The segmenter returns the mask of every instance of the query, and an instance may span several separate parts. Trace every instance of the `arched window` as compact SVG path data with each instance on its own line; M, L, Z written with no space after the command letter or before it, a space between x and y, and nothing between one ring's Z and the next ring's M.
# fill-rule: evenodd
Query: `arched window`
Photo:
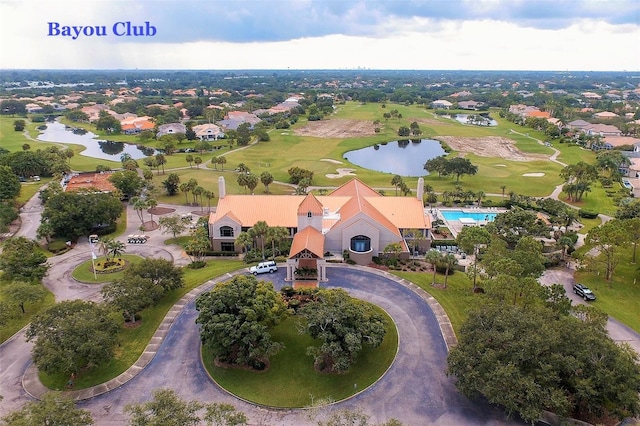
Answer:
M352 251L357 252L367 252L371 250L371 238L361 235L352 237L350 246Z
M307 216L308 218L312 218L312 212L310 211L308 211Z
M220 236L223 237L234 237L234 230L232 227L228 226L222 226L220 229Z

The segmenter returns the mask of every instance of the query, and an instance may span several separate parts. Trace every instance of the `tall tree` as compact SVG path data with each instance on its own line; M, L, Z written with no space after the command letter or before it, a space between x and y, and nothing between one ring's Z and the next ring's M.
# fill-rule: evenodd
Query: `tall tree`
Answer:
M0 254L0 268L3 272L2 279L8 281L12 280L30 282L40 282L46 274L49 267L46 256L39 250L38 246L35 242L24 237L14 237L7 240L3 246L3 250Z
M157 286L149 279L138 276L127 276L126 278L120 279L107 284L102 288L101 293L106 303L116 309L123 313L126 321L135 322L136 318L136 314L145 308L153 305L159 300L163 292L162 288Z
M186 230L186 225L180 216L174 215L170 216L164 216L159 219L159 224L161 229L163 233L171 233L174 239L180 234Z
M397 197L398 193L398 189L400 186L400 185L404 183L402 177L399 175L394 175L390 183L395 186L395 194Z
M20 282L15 281L3 287L3 291L8 297L10 301L18 305L22 313L26 313L25 306L26 303L36 303L45 299L49 293L41 284Z
M614 273L616 268L621 260L622 250L624 246L629 240L629 236L622 221L618 219L614 219L590 230L586 238L586 243L590 245L597 250L598 254L592 258L595 262L604 264L605 268L605 278L607 281L610 288L611 286Z
M261 184L262 182L265 187L265 192L269 194L269 185L274 181L274 177L267 171L265 171L261 173L260 178Z
M267 223L263 221L257 221L254 225L249 231L249 233L255 240L260 242L262 254L262 259L265 259L265 255L264 248L265 238L268 232L269 227Z
M640 366L637 354L628 346L619 346L607 336L604 327L585 323L569 315L560 315L549 309L535 305L526 306L485 305L473 310L459 332L459 344L448 355L448 374L457 377L456 386L465 396L472 398L482 396L491 403L499 405L510 415L517 413L524 421L533 422L540 417L542 410L548 410L560 415L581 418L600 415L605 412L619 418L640 414L640 401L637 396L640 389Z
M21 189L21 185L19 179L10 167L4 165L0 165L0 202L5 202L9 200L13 200L19 196Z
M457 237L458 244L466 253L473 254L474 258L473 277L473 290L477 289L478 258L478 256L482 247L486 247L491 241L491 236L486 228L478 227L463 227L463 228Z
M203 344L210 348L214 356L222 362L259 368L266 359L281 349L283 344L273 342L269 333L270 328L281 321L287 314L286 306L280 294L275 291L272 283L257 280L255 277L238 275L226 282L217 284L212 290L196 298L196 308L199 312L196 323L200 324L200 333Z
M425 257L425 261L430 264L433 270L433 277L431 286L432 285L433 287L436 283L437 266L441 261L442 255L439 251L435 249L431 249L426 253Z
M43 395L41 400L28 402L20 409L4 416L1 420L3 425L12 426L33 426L37 425L56 426L84 426L93 425L94 423L91 413L85 410L76 408L73 399L70 398L59 392L48 392Z
M27 330L26 335L28 341L36 340L31 355L38 369L49 374L64 374L79 373L81 369L94 367L109 361L113 357L120 327L121 315L103 306L90 302L75 300L60 302L45 311L38 313L33 319Z
M198 426L201 420L197 413L204 405L196 401L185 402L179 398L175 391L168 389L156 389L153 393L153 399L148 402L140 404L130 404L126 405L124 411L131 415L129 426Z
M141 262L130 265L124 274L125 278L139 277L150 280L154 286L161 288L163 293L179 288L183 287L184 283L184 274L182 268L176 266L169 260L158 258L144 258Z
M312 338L319 339L322 344L318 347L312 346L307 349L307 353L314 356L315 365L318 370L325 372L344 372L348 370L355 356L366 346L375 348L381 344L386 333L384 317L370 304L353 298L345 291L341 289L319 290L316 300L308 303L300 309L300 313L307 321L306 328Z
M162 186L167 190L167 195L172 196L177 194L180 187L180 176L176 173L169 173L169 176L162 182Z

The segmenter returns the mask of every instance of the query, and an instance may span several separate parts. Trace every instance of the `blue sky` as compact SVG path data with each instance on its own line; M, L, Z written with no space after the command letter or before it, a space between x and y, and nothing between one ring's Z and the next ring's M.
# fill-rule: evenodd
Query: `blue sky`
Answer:
M51 68L130 69L134 68L193 69L231 69L254 68L266 69L365 68L388 69L622 70L640 71L640 0L273 0L133 1L119 0L51 1L29 0L0 0L0 68ZM76 38L48 35L51 21L63 26L104 27L107 35L103 37L80 35ZM127 37L114 35L113 24L127 21L137 26L148 22L158 31L152 36Z

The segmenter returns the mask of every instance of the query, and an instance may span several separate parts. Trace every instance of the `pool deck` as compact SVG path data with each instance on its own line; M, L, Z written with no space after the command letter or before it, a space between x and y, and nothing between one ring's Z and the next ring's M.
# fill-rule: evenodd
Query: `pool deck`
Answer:
M464 207L460 208L447 208L425 209L425 213L430 214L433 220L438 219L442 220L447 228L450 230L453 238L457 238L457 236L461 231L464 226L484 226L491 221L485 220L477 220L469 218L462 218L458 220L447 220L441 213L441 211L462 211L463 213L496 214L505 212L507 210L503 208L491 207Z

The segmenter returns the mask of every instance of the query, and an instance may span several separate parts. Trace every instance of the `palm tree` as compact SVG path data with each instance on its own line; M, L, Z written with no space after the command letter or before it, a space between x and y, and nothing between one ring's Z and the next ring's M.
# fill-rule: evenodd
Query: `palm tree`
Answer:
M283 241L289 237L289 233L287 229L281 226L274 227L269 227L267 231L266 238L271 243L272 247L272 257L275 261L276 253L276 244L280 245L279 244Z
M442 256L440 252L434 249L430 249L432 250L428 251L425 257L425 261L431 265L433 269L433 275L432 286L436 284L436 268L439 263L440 263Z
M265 260L264 247L265 237L267 234L269 226L266 222L262 221L258 221L249 231L251 236L255 239L260 239L261 245L262 255L262 259Z
M484 191L480 190L475 194L477 198L477 206L480 207L481 207L482 201L485 197L486 195Z
M458 261L454 254L450 253L449 253L441 257L441 263L445 268L444 288L447 288L447 282L449 271L453 267L458 264Z
M125 245L123 242L115 240L110 240L108 246L108 254L111 254L111 261L122 254L125 250ZM107 263L109 261L108 257L107 259Z
M202 198L202 197L204 194L205 190L204 188L200 186L195 186L197 187L193 189L194 199L197 200L197 197L200 197L201 203L200 201L201 211L203 211Z
M403 183L402 177L399 175L394 175L390 183L395 186L396 191L395 192L396 197L397 195L399 186Z
M235 240L236 245L241 247L242 254L243 253L247 252L247 248L252 246L254 241L252 235L248 232L241 232Z
M502 200L504 200L505 195L506 185L502 185L501 187L502 193Z
M222 156L221 156L219 157L218 158L218 162L221 166L221 170L224 171L224 164L228 163L226 157Z
M214 170L218 171L217 170L217 164L219 164L219 161L220 157L214 156L213 158L212 156L211 162L214 166Z
M185 194L186 205L187 203L188 205L188 194L190 191L190 189L188 183L184 182L180 184L179 189L179 190Z
M194 160L193 156L191 154L187 154L185 158L185 159L189 164L190 168L192 168L192 163Z
M211 201L214 197L215 199L215 194L213 191L205 190L203 194L206 199L207 197L208 203L208 212L212 211L211 210Z
M141 224L144 224L144 220L143 213L144 209L149 208L148 203L146 200L139 197L135 197L131 200L132 202L132 206L133 208L136 212L141 221Z
M194 159L194 163L196 164L196 168L199 168L199 165L203 162L201 157L197 156Z
M157 200L156 200L152 198L148 198L147 201L148 212L149 212L151 218L150 219L152 225L154 224L153 219L153 214L152 212L155 207L157 207L158 203Z

